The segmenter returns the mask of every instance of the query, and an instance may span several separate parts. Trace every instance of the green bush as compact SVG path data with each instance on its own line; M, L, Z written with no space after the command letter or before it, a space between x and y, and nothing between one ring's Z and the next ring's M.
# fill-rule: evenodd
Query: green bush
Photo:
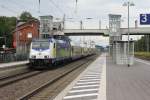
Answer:
M136 52L134 53L136 57L143 59L150 60L150 52Z

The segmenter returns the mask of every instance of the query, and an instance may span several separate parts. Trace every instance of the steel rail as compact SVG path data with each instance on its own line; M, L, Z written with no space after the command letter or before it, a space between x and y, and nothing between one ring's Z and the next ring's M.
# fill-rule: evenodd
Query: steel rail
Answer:
M27 100L31 98L32 97L37 94L44 89L54 83L62 78L63 78L72 72L79 68L85 64L87 64L87 60L84 61L84 58L83 61L85 62L82 62L77 65L75 66L77 67L72 68L69 70L64 72L58 76L44 84L37 88L32 91L29 92L23 96L18 99L20 100Z

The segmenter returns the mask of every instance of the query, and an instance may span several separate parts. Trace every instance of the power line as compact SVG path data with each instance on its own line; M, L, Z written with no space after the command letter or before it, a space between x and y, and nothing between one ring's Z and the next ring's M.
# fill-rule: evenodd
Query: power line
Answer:
M57 6L53 0L49 0L58 10L60 13L64 14L64 12L62 11L63 10L58 7L60 6Z
M19 3L15 1L13 1L11 0L12 3L22 9L28 11L33 11L34 13L38 13L38 9L37 11L34 9L30 8L26 9L28 8L26 6ZM7 0L7 1L8 1L9 0ZM9 1L10 3L10 0Z
M59 0L59 2L61 5L61 6L63 9L64 10L68 12L69 12L69 14L65 13L67 15L71 15L72 18L74 16L74 12L72 8L73 7L70 7L67 5L64 6L64 5L62 2L65 2L61 0L61 2ZM62 4L63 4L63 5L62 5Z
M41 0L37 0L38 2L38 13L41 13L41 5ZM52 14L57 15L52 9L51 11L53 12L51 12L48 10L49 13L54 13ZM46 12L42 12L44 15L45 13ZM49 3L48 2L48 4L49 4ZM51 5L50 6L51 8Z
M53 4L54 7L55 5L55 9L56 7L61 14L65 14L65 12L61 9L64 8L64 6L61 6L61 8L52 0L48 0ZM67 11L69 8L69 10L71 13L70 13L73 18L74 14L73 12L75 11L70 11L70 8L70 7L65 6L68 8Z
M59 13L55 13L57 12L52 10L54 9L52 7L51 12L55 15L59 14L62 15ZM51 6L50 7L53 5L49 3L47 3Z
M35 14L39 13L38 11L39 9L36 10L32 8L30 8L25 5L13 0L4 0L8 3L6 4L13 4L14 6L9 5L11 6L10 7L2 6L3 10L5 8L6 9L13 12L13 13L17 13L20 11L15 11L17 7L18 8L23 10L32 11L33 13L37 13ZM56 15L59 14L60 15L64 14L64 12L53 0L49 0L52 5L56 7L54 8L57 8L57 11L52 11L54 10L51 11ZM40 5L41 1L39 0L40 1L39 6L40 8ZM44 13L43 14L45 13L40 11L40 13ZM58 12L59 10L59 13L56 14L56 12ZM12 3L10 3L10 2L11 2ZM37 8L38 8L38 7L37 6ZM49 12L49 11L48 10L48 12Z
M17 6L15 7L22 9L22 10L31 12L32 10L32 13L36 13L35 14L39 13L38 10L36 10L32 8L26 7L26 6L15 1L11 1L11 4L14 3L12 4ZM9 4L10 2L10 0L4 0L7 1ZM43 12L39 11L42 13L45 13ZM27 8L28 8L28 9L27 10Z
M56 7L49 1L48 5L49 3L49 7L51 7L49 11L55 16L62 16L62 12L61 14L60 12L57 7L57 10Z
M38 0L39 5L38 9L39 8L38 12L41 13L41 5L41 0ZM56 13L52 11L53 14L56 15L54 14L58 15ZM50 13L51 13L49 10L47 11ZM45 14L43 11L42 13ZM48 4L49 4L49 3L48 2Z
M22 8L25 9L27 8L23 5L22 5L15 1L9 0L4 0L10 2L11 2L17 6L22 9Z
M4 9L6 9L11 12L16 13L14 14L19 13L17 11L10 9L7 7L3 5L0 6L0 7Z

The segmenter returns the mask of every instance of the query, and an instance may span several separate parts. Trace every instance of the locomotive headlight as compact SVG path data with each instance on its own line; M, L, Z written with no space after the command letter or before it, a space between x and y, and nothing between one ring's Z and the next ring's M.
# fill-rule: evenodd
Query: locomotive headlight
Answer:
M36 57L37 56L33 55L30 57L35 59Z

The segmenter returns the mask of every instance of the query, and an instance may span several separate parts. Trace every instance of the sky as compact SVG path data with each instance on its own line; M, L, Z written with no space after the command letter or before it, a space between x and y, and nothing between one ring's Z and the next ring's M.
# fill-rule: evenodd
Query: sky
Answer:
M66 23L66 28L69 29L73 28L76 29L80 28L80 22L82 19L83 23L83 28L86 29L98 29L100 25L102 29L108 27L108 14L118 14L122 15L121 22L121 27L127 27L127 7L122 6L124 2L127 2L127 0L77 0L77 8L76 5L76 0L40 0L40 7L39 4L39 0L0 0L0 16L18 16L20 15L22 11L29 11L33 16L38 18L38 16L43 15L51 15L55 17L56 18L63 18L63 17L65 13ZM138 20L138 26L141 27L148 27L139 25L139 14L142 13L150 13L150 7L149 9L150 0L133 0L129 2L133 2L135 5L134 7L130 7L130 27L134 27L135 20ZM97 41L96 40L97 44L101 44L104 45L108 44L108 38L98 37L101 39ZM95 37L92 37L92 39L95 39ZM87 19L87 18L91 18L92 19ZM40 8L40 12L39 14L39 10ZM101 23L101 26L100 24L98 23Z

